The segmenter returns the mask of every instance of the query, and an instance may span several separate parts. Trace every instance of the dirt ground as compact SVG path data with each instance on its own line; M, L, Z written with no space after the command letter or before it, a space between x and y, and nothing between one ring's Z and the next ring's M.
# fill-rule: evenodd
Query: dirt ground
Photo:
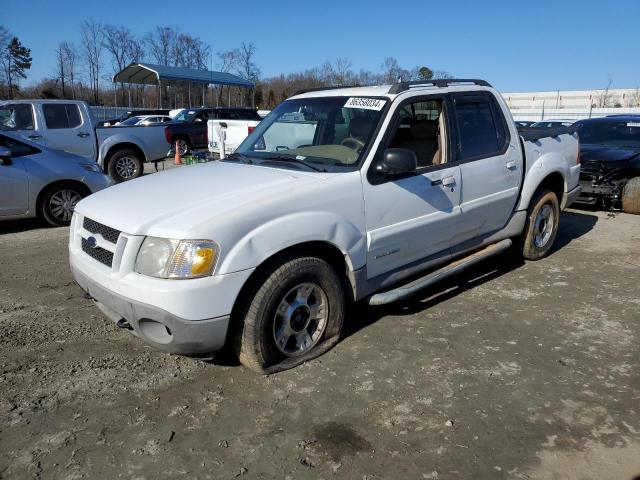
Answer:
M357 305L350 310L344 339L326 355L296 369L268 377L257 376L240 366L212 364L157 352L108 321L73 282L67 266L67 228L46 229L31 221L0 223L0 478L131 479L181 478L198 479L389 479L634 479L640 472L640 217L573 210L563 214L557 248L548 259L524 264L509 256L491 259L407 302L382 308Z

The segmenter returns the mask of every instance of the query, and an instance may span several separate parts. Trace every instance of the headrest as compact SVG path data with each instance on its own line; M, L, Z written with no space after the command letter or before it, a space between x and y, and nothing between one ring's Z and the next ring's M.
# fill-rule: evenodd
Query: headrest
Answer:
M349 127L350 136L354 137L365 138L369 135L372 125L370 120L363 118L355 118L350 121Z
M411 126L410 131L413 138L418 139L433 139L437 137L438 131L438 121L418 121Z

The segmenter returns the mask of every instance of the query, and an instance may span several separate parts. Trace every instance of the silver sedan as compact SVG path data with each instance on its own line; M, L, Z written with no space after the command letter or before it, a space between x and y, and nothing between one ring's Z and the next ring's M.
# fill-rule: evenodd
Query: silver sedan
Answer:
M29 141L16 134L2 131L0 135L0 220L39 217L51 225L56 226L69 225L76 203L86 196L111 185L113 181L104 173L96 163L86 158L61 151L47 148Z

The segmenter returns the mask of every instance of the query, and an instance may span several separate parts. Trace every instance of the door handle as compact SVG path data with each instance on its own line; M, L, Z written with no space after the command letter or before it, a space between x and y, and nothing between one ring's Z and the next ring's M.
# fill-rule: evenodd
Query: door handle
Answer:
M517 168L517 164L516 161L510 161L505 164L505 165L508 170L514 170Z
M455 185L455 177L453 176L448 176L440 179L434 180L431 181L431 185L434 186L438 185L442 185L446 187L450 186Z
M90 134L85 132L81 132L76 135L79 137L84 138L89 136Z
M38 134L31 134L33 135L29 135L28 138L34 140L42 138L42 136Z

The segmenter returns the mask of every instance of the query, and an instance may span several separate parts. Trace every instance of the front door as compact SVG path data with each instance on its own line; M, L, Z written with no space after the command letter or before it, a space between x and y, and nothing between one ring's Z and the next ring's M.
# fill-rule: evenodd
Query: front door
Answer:
M368 172L363 172L363 181L368 248L367 268L368 276L372 278L434 254L448 251L457 219L460 215L460 196L461 174L459 165L451 163L449 104L444 96L431 96L412 100L398 106L388 129L388 135L382 140L375 159ZM380 161L386 148L403 148L413 150L418 158L418 168L414 173L400 177L386 177L374 172L376 163Z
M12 151L11 157L6 159L0 159L0 216L25 214L28 210L29 188L29 179L22 156L33 151L30 147L0 134L0 148L4 149L7 148Z

